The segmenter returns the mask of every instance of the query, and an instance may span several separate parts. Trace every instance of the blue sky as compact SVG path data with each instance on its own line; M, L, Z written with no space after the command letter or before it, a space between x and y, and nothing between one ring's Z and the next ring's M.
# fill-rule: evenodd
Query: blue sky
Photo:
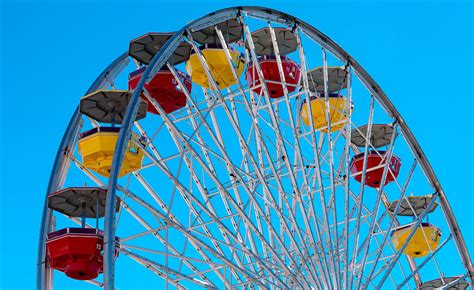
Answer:
M55 153L68 121L80 98L99 72L117 56L126 50L131 39L150 31L172 31L178 29L191 20L218 9L239 4L266 6L286 12L302 19L316 27L333 39L361 63L386 92L411 128L429 159L451 203L470 251L474 256L474 217L472 213L474 169L473 118L473 2L445 1L350 1L335 3L316 1L166 1L59 1L0 1L0 275L0 289L34 288L37 240L44 195Z

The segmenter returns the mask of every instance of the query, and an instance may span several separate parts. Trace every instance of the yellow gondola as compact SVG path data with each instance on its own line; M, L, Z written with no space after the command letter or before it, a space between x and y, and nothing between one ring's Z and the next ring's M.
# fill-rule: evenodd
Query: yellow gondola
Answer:
M347 117L346 110L346 98L340 95L336 94L329 94L329 108L330 114L331 132L334 132L340 129L344 126ZM326 116L326 106L324 97L317 97L313 96L310 101L314 128L315 130L319 130L324 129L325 132L329 131L327 130L328 122ZM304 123L308 126L310 126L310 121L308 107L304 101L300 113L300 117L302 118Z
M109 177L116 144L120 128L116 127L99 127L88 131L82 134L78 144L78 151L81 156L84 167L96 172L105 177ZM119 175L120 178L126 174L141 168L144 155L143 151L131 140L130 140L128 144ZM139 136L133 132L132 139L140 140Z
M233 73L226 56L225 52L222 48L206 45L201 51L210 69L211 75L215 79L219 89L222 89L230 86L236 83ZM197 54L193 53L186 65L186 70L191 77L193 82L196 83L205 88L210 88L207 76L200 62ZM232 62L239 78L244 69L245 65L240 53L237 51L230 50L230 54L232 58Z
M428 223L422 223L417 229L403 252L404 253L409 256L415 258L426 256L430 251L434 251L438 246L440 240L441 234L441 230L438 228ZM412 225L407 225L395 229L392 233L392 241L397 251L401 249L406 242L408 237L412 231L411 229Z

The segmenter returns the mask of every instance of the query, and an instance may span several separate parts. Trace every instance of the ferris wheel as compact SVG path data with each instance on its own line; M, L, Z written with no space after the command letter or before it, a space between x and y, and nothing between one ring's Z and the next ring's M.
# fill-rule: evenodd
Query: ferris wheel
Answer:
M175 288L257 288L346 289L351 288L466 289L473 284L474 268L448 199L413 134L383 91L361 66L335 42L304 21L274 10L256 7L237 7L217 11L190 23L174 33L152 32L130 41L129 48L103 71L80 100L59 147L46 194L40 232L37 271L37 289L50 289L62 281L79 280L108 289L121 288L120 281L145 278L159 286ZM65 278L53 280L53 274Z

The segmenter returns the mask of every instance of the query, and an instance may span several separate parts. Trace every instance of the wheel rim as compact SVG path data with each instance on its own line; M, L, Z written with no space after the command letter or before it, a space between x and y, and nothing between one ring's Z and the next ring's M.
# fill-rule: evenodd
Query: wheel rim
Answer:
M222 189L216 193L211 193L212 199L220 193L224 197L230 198L228 202L235 207L224 204L226 198L222 199L223 206L228 210L228 217L214 208L204 205L203 200L196 199L197 193L201 194L205 192L204 188L193 191L183 186L179 189L169 190L171 192L178 192L192 200L196 204L189 206L189 212L198 216L197 209L204 212L207 216L207 221L201 216L201 230L205 232L208 240L202 241L196 235L204 235L201 233L194 234L192 238L197 247L201 247L207 252L207 256L221 257L222 264L229 268L229 275L239 283L254 283L258 286L285 285L324 287L334 286L343 287L351 283L356 286L380 286L390 276L396 287L401 285L415 276L415 284L420 284L418 267L423 263L415 263L412 259L408 259L408 264L402 264L398 259L396 252L392 252L394 258L385 270L379 265L372 267L366 265L371 264L371 256L375 254L372 265L376 264L375 261L385 263L384 257L389 257L384 246L382 251L376 251L373 247L373 243L379 242L376 235L360 236L356 234L353 241L350 237L350 233L346 233L346 227L340 230L339 221L349 225L352 218L356 218L355 232L361 232L356 223L364 217L364 206L360 206L363 210L357 211L357 196L351 197L353 188L359 196L367 197L369 189L361 185L359 189L353 186L359 185L353 180L339 184L335 168L338 162L342 165L340 172L349 177L349 154L359 153L357 147L351 146L350 142L341 142L352 128L366 124L362 122L352 124L352 115L344 127L339 128L339 133L326 134L322 131L314 133L314 124L310 124L304 133L300 133L301 137L293 138L291 132L297 132L299 128L303 128L298 117L298 108L302 105L303 95L307 95L307 103L309 103L308 84L309 80L304 81L306 74L308 57L302 50L303 44L298 54L301 67L303 67L301 91L285 96L282 100L271 101L263 88L263 95L257 96L245 87L234 86L234 94L223 95L216 90L205 90L199 93L192 92L188 101L188 107L180 112L187 111L188 118L183 113L180 119L178 113L168 116L162 111L160 115L162 129L167 127L171 145L174 141L186 146L186 154L176 146L176 151L165 156L159 155L162 160L171 160L182 154L180 158L181 166L187 166L189 176L205 171L206 177L194 177L195 187L206 182L213 182L215 187ZM405 143L399 146L415 153L410 157L415 160L411 168L405 168L406 183L396 181L400 193L399 200L403 199L410 184L411 176L425 176L427 185L431 187L434 193L433 200L438 200L445 218L444 223L445 229L452 233L454 244L453 248L459 253L460 263L465 269L459 273L462 278L466 277L472 279L472 265L465 245L455 219L440 185L421 149L403 120L384 93L363 69L353 59L331 40L321 33L305 23L285 14L265 9L249 7L218 11L213 15L199 19L177 32L155 56L146 70L143 79L154 75L164 64L168 56L180 42L187 29L191 30L195 27L207 25L223 14L230 19L240 15L245 22L252 17L267 18L267 20L281 19L292 28L296 28L296 33L301 41L307 41L311 39L317 42L322 49L321 59L323 66L323 71L327 69L328 64L326 51L333 53L335 57L344 60L338 64L344 66L346 70L353 71L349 80L355 83L345 91L348 100L347 104L355 103L356 98L352 99L351 89L358 93L355 82L359 82L360 87L364 86L372 96L368 98L369 108L367 121L369 128L373 121L376 110L385 110L396 131L399 130L400 135ZM108 181L108 205L105 223L105 268L104 283L105 287L113 287L114 283L113 278L114 271L113 262L113 247L107 247L114 244L115 232L114 226L116 217L114 206L116 188L122 191L123 197L127 196L142 207L147 209L148 203L139 195L125 189L117 179L119 167L112 165L111 177ZM157 271L166 269L167 276L166 281L177 285L181 280L202 286L221 286L197 271L191 271L194 266L189 266L189 271L175 271L171 268L136 253L141 248L137 246L131 251L133 245L122 244L122 252L143 264L153 265ZM132 100L127 109L121 131L119 135L113 163L120 163L121 156L124 151L132 130L148 135L153 131L141 125L135 126L131 121L136 113L141 88L145 85L141 80L132 96ZM141 185L146 188L143 184L149 184L149 179L143 176L153 167L157 167L161 172L163 178L171 179L176 178L176 182L181 178L177 171L166 174L167 168L157 156L161 147L154 146L155 150L150 147L147 156L152 165L142 171L132 174ZM252 174L241 170L246 165L235 166L243 161L228 153L229 148L223 149L226 142L224 136L229 136L219 127L224 127L224 123L218 122L217 117L227 117L227 129L235 134L232 147L243 156L255 160L247 160L253 170L256 182L255 189L251 188L251 182L255 182L251 177L247 181L244 177ZM304 192L304 184L311 183L304 180L304 175L312 175L316 183L319 183L319 190L324 189L314 202L319 203L320 209L304 208L304 202L298 201L298 192ZM390 205L390 199L384 194L384 186L377 191L374 208L376 213L374 218L367 217L367 232L372 232L383 223L382 217L384 212L383 205ZM80 116L76 112L70 129L68 129L69 135L63 143L74 144L74 137L80 129ZM55 171L60 171L62 176L67 176L67 166L60 164L56 161L60 170L53 170L52 179L48 191L53 192L52 182L61 188L61 179ZM234 253L225 255L219 244L224 242L228 244L235 243L241 246L242 259ZM165 206L169 208L169 203L177 205L175 200L167 202L161 200L160 195L149 192L159 204L154 204L148 211ZM433 250L427 263L441 275L442 271L436 260L437 250ZM184 235L185 227L181 228L184 217L176 217L174 221L162 216L170 224L179 229L178 232ZM292 222L285 226L285 221L290 220L292 203L301 206L300 216L294 217ZM279 270L275 270L265 265L261 258L271 253L273 263L279 265ZM246 201L253 207L253 220L250 214L239 208L239 204ZM283 221L282 230L272 225L274 221L264 217L268 212L278 221ZM234 194L225 189L225 182L234 182L239 181ZM300 169L292 170L292 165L287 156L300 158L302 164L295 163ZM386 243L386 247L390 248L390 242L388 236L389 230L385 227L386 233L382 232L378 234L383 236L382 243ZM286 175L277 176L275 184L266 185L265 180L279 172ZM44 233L49 226L49 213L45 205L45 217L43 221ZM388 156L392 156L397 135L395 133L387 152ZM206 233L206 228L212 219L213 211L216 218L213 222L217 228ZM337 195L338 190L344 190L345 194L340 206L333 205L339 201ZM251 147L244 133L253 134L255 147ZM44 285L46 271L40 270L38 275L41 281L39 285ZM383 168L382 183L391 173L387 166ZM277 194L283 192L294 194L296 201L292 200L284 201L289 196ZM400 269L402 279L391 273L397 264ZM329 171L329 183L325 183L321 176L325 174L318 171ZM246 57L258 63L255 55L251 48ZM296 149L299 142L307 142L306 147L310 150ZM240 266L244 263L238 260L253 260L254 264L247 265L247 268ZM152 106L158 111L162 110L158 102L149 100ZM226 281L221 272L213 277L217 281ZM450 236L439 244L438 249L446 244L450 246ZM246 230L241 230L237 222L237 216L245 225ZM256 279L261 270L269 279ZM250 30L244 23L244 34L249 39ZM245 128L245 124L251 124L257 118L260 124ZM238 91L247 91L244 98L239 99ZM186 142L198 125L201 122L198 128L194 133L196 137ZM423 218L415 220L414 227L419 227ZM326 104L326 120L331 118L329 109ZM202 278L204 282L195 281L192 275ZM319 158L306 157L307 152L312 153ZM106 183L96 178L97 183L103 187ZM332 246L324 249L321 242L325 242ZM394 219L388 229L399 224ZM263 171L258 173L261 162L265 165ZM80 166L80 162L72 156L72 160L75 164ZM317 192L318 189L312 189L308 186L307 192ZM332 200L332 207L327 209L328 200ZM305 210L309 211L314 210L314 214L303 214ZM45 242L40 240L40 254ZM263 188L258 196L254 191L259 188ZM416 166L420 166L423 172L416 172ZM223 177L222 172L231 175L227 179ZM278 157L274 161L271 157L266 159L265 155ZM339 218L338 210L344 214L344 218ZM278 212L278 208L282 208L287 205L287 213L284 209ZM338 217L331 224L331 215ZM349 239L345 238L339 241L341 236L349 235ZM38 259L44 262L44 252ZM95 84L94 90L101 88L101 85ZM219 164L214 169L210 168L213 163ZM363 278L357 276L359 271L363 272ZM361 152L368 152L368 144ZM184 197L179 205L186 205ZM306 230L297 230L300 226L305 226ZM335 253L347 248L341 255ZM278 141L274 143L267 140L272 138ZM379 280L371 281L374 274ZM247 194L246 199L238 196L243 194ZM182 124L190 121L187 128ZM278 248L279 244L281 252L276 251L274 247ZM196 102L195 106L190 106L191 101ZM156 133L154 138L158 136L162 137L161 133ZM249 236L248 231L252 232L255 237ZM331 122L326 130L331 131ZM259 223L267 227L266 232ZM247 235L249 241L242 242ZM166 259L167 264L170 258L169 253ZM264 172L272 172L269 177ZM195 43L194 50L199 51ZM367 176L367 167L363 171ZM230 220L235 220L229 224L225 224ZM252 114L252 109L259 113ZM190 114L195 119L191 122ZM354 253L359 253L354 260ZM305 163L306 159L314 161ZM198 259L192 255L188 258ZM305 169L304 166L315 167ZM404 269L408 269L406 273L402 273ZM356 205L355 212L351 209ZM283 162L281 156L286 156ZM283 200L279 206L278 200ZM205 256L199 256L206 261ZM209 269L201 271L208 273ZM158 211L154 215L161 215ZM343 243L350 242L348 246ZM313 139L308 142L308 137ZM279 239L279 234L284 237ZM351 110L347 105L347 111ZM262 127L259 133L258 127ZM185 154L192 156L187 158ZM321 225L321 229L315 228ZM167 251L171 249L169 244ZM214 270L217 274L220 270ZM371 211L367 209L366 214ZM261 246L252 245L256 243ZM251 195L256 194L257 198ZM169 68L173 72L173 67ZM336 198L331 198L336 194ZM221 237L217 238L220 233Z

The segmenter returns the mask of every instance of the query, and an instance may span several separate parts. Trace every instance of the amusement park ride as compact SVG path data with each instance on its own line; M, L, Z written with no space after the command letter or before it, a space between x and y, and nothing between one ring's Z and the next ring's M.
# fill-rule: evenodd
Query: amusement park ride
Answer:
M119 259L131 259L156 276L164 285L176 288L262 288L343 289L354 288L465 289L473 284L474 269L461 233L444 192L414 136L382 90L357 62L332 40L305 22L281 12L257 7L238 7L215 12L190 23L176 33L148 33L131 41L127 52L107 67L81 99L61 142L50 179L42 218L37 271L37 289L53 289L53 273L62 272L71 279L80 280L113 290L126 269L120 269ZM128 74L128 85L119 81L122 74Z

